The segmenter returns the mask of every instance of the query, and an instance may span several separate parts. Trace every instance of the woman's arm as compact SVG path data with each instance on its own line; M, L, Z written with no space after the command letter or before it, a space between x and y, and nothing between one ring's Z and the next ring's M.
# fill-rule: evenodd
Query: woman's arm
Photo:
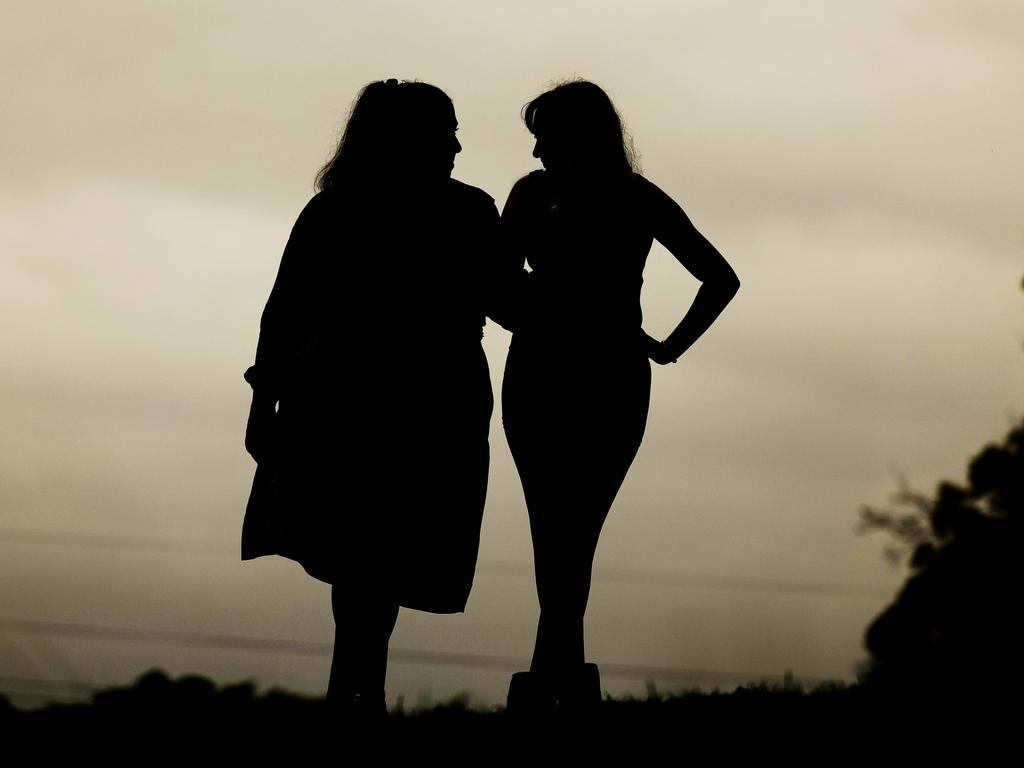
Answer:
M519 179L511 189L501 214L501 223L505 244L503 256L509 268L524 268L526 261L528 233L527 222L530 210L535 207L536 186L532 176L528 175Z
M675 362L714 322L738 291L740 282L733 269L713 245L696 229L680 206L657 186L643 178L642 182L647 194L646 206L651 215L652 235L695 277L702 283L691 306L677 326L662 343L648 336L650 358L660 364Z
M294 341L294 328L297 302L303 301L306 268L311 257L309 251L314 239L315 207L312 200L300 214L289 236L270 295L262 313L254 365L246 370L243 377L252 389L252 400L246 428L245 445L247 451L258 463L271 446L274 419Z
M525 224L530 204L530 177L526 176L516 182L509 194L495 230L496 244L495 250L496 256L493 282L495 302L499 314L489 316L509 331L514 332L521 324L526 307L529 274L525 268L527 248L527 234L528 228Z
M501 220L493 200L489 199L486 209L482 216L483 229L480 240L485 253L483 282L482 286L484 314L505 329L511 331L515 331L521 275L524 271L521 262L517 265L512 259L504 241Z

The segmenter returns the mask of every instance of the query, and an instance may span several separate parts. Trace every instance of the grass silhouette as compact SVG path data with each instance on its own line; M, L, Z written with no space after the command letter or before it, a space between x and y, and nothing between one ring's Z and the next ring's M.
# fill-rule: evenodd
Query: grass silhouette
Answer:
M447 749L496 758L528 757L545 745L566 755L610 756L609 750L625 750L654 759L671 756L758 754L778 748L852 754L882 744L927 752L954 738L973 738L974 749L982 749L999 737L997 709L984 702L881 693L863 685L829 681L806 691L798 684L751 683L729 692L659 692L650 688L646 697L607 698L587 716L514 717L500 707L474 710L466 693L432 706L407 710L401 705L377 722L351 721L329 707L323 699L273 689L261 694L251 681L219 686L207 678L191 674L174 679L155 669L139 677L133 685L97 691L86 704L52 704L36 710L20 710L0 696L0 731L9 745L20 742L45 751L67 748L144 763L143 754L223 754L235 757L292 759L313 750L384 749L389 756L443 754ZM943 730L942 723L957 725Z

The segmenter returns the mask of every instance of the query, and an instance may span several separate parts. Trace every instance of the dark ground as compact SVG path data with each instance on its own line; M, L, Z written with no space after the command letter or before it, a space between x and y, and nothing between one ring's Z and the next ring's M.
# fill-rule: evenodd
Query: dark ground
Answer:
M90 703L54 705L30 711L16 709L0 696L0 739L11 753L17 746L29 750L18 764L87 755L119 763L146 764L163 758L188 759L225 758L264 761L345 763L361 755L360 761L389 764L398 757L433 763L550 761L578 763L582 758L636 762L752 759L818 764L846 758L922 760L969 749L975 764L1009 744L1019 752L1021 712L1017 696L1000 697L994 687L954 692L938 684L925 695L834 684L807 691L762 685L742 687L730 693L692 693L627 700L607 699L587 716L515 717L497 708L491 712L470 709L459 698L428 710L397 711L376 722L346 719L321 700L274 690L258 696L250 683L218 687L205 678L190 675L173 680L156 670L139 678L134 686L97 692Z

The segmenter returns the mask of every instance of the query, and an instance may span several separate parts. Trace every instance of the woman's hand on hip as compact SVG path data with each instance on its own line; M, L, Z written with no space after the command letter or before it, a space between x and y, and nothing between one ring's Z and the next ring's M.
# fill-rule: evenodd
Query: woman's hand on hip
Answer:
M645 350L649 359L660 365L665 365L671 363L675 363L677 358L671 356L664 342L656 339L645 332L644 331L645 343Z

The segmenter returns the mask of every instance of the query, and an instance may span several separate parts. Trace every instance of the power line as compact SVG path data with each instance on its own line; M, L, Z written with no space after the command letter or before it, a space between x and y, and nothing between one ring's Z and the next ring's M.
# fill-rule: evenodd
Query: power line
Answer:
M44 703L70 703L88 700L94 694L103 689L101 685L79 681L53 680L23 677L0 676L0 695L23 700L27 698L38 700Z
M894 591L888 587L864 584L699 573L603 567L598 566L593 569L593 580L601 582L676 587L689 587L778 594L807 597L864 599L875 600L891 598ZM179 552L240 558L239 545L230 543L117 534L62 531L0 527L0 538L37 544L135 551ZM482 560L476 565L479 571L521 577L531 577L534 569L530 563Z
M695 573L680 573L606 568L594 569L601 572L610 581L696 587L772 593L800 596L875 599L893 597L893 590L887 587L864 584L833 582L819 582L779 578L718 575Z
M0 696L22 699L29 698L38 700L44 704L70 704L82 702L83 696L80 695L56 693L52 691L36 690L0 690Z
M91 693L101 690L103 686L93 683L35 678L4 676L0 676L0 689L6 692L11 692L12 688L26 687L34 690L39 689L47 689L60 692L73 691L81 693ZM18 693L27 692L18 690Z
M219 556L240 556L240 545L199 540L179 539L119 534L0 527L0 538L16 541L48 545L136 551L150 551L169 552L176 551Z
M13 619L0 619L0 631L4 632L66 638L81 638L200 647L301 655L330 656L334 646L328 643L285 639L189 632L79 623ZM683 681L702 679L717 679L741 682L779 680L783 675L713 670L705 670L618 663L601 663L601 670L606 676L648 680ZM390 661L435 666L453 666L466 668L514 671L528 668L529 660L517 657L459 652L392 648L389 653ZM824 678L800 677L805 681L812 683L824 682Z
M198 633L173 630L159 630L79 623L8 619L0 619L0 631L67 638L89 638L146 643L270 652L300 655L331 655L334 645L321 642Z
M714 574L606 567L596 566L593 570L593 580L608 582L657 586L690 587L782 594L797 596L855 598L871 599L888 598L892 596L892 590L885 587L863 584L811 581L764 577L735 576ZM528 568L529 575L533 574L532 565L491 561L483 565L487 570L512 572Z

